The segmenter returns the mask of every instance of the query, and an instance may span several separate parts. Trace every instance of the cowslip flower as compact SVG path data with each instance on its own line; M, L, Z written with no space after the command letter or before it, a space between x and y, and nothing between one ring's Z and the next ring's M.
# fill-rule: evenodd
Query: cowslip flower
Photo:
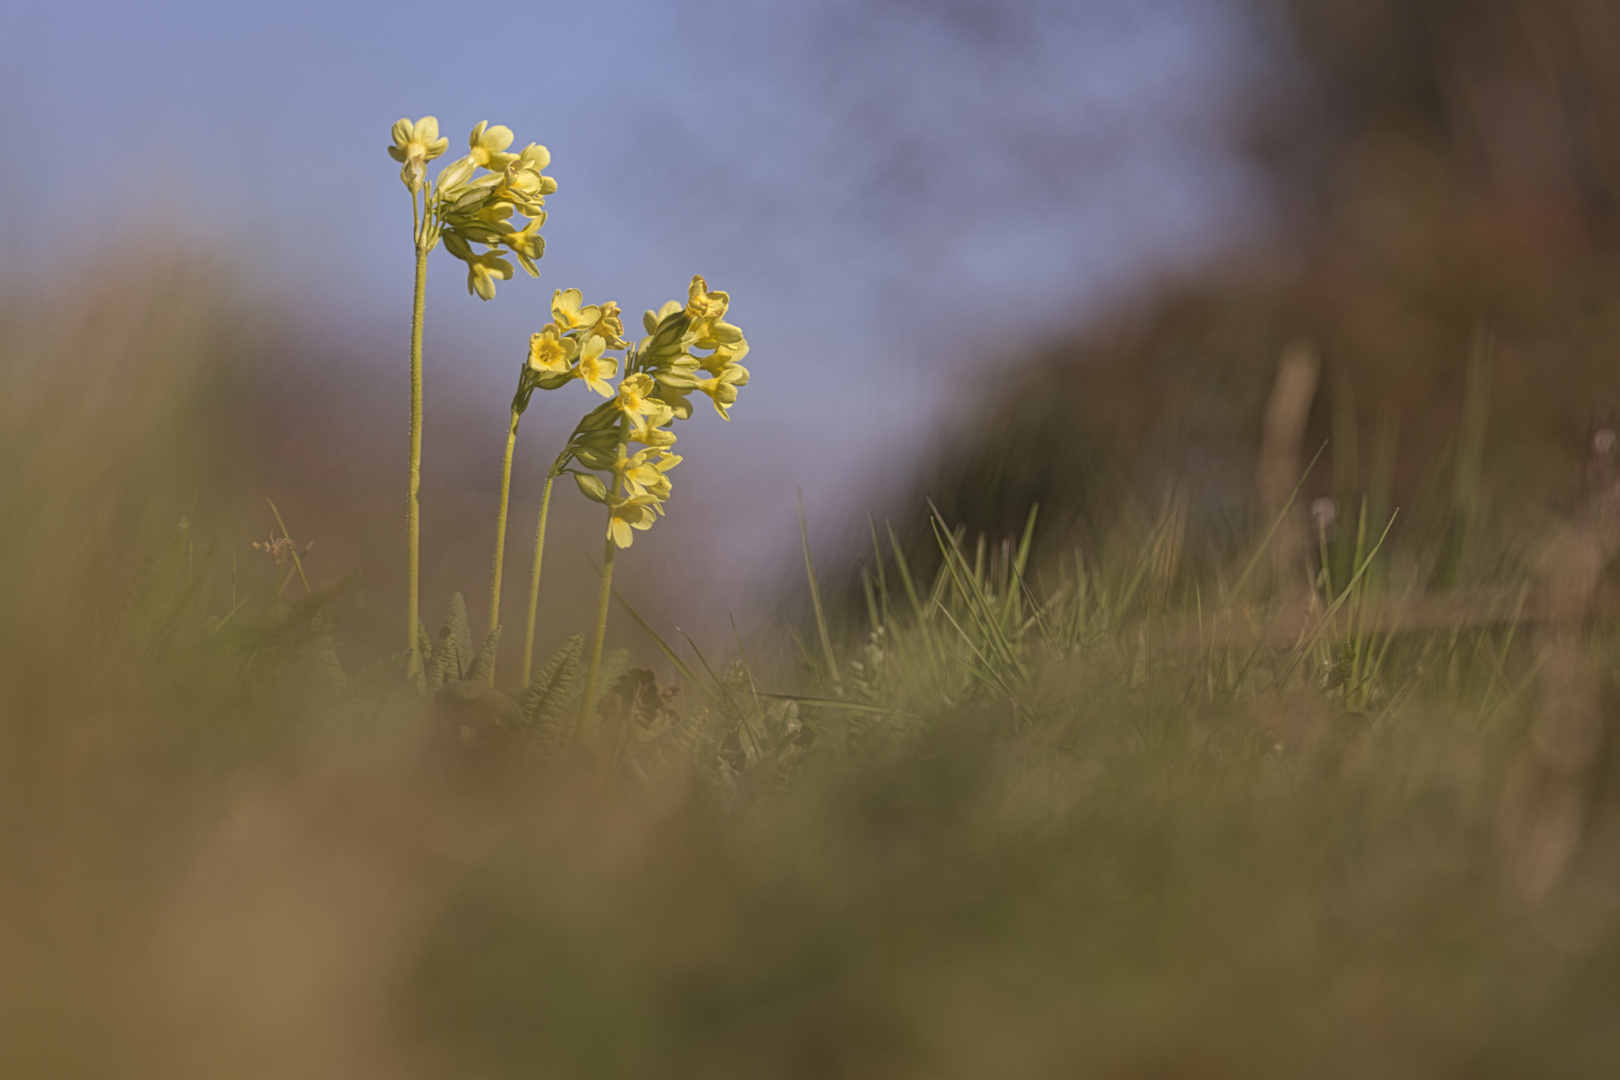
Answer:
M699 348L714 349L737 345L744 342L744 337L740 329L718 317L712 317L694 320L690 327L694 345Z
M511 264L501 257L499 250L492 250L481 254L474 254L464 259L468 267L468 291L484 300L492 300L496 293L495 280L505 281L511 280L514 275L514 269Z
M650 495L662 502L668 499L671 489L669 480L666 474L683 460L681 456L668 453L662 449L648 448L627 456L622 456L615 464L614 473L630 495Z
M443 154L448 149L449 139L440 137L437 118L426 115L413 123L407 117L396 121L392 129L393 145L387 148L390 156L404 166L401 172L402 180L414 191L419 190L425 178L425 164Z
M692 319L718 319L724 316L729 305L729 295L721 291L710 291L704 278L700 275L694 275L689 287L689 300L685 310Z
M503 172L508 165L518 160L520 155L505 152L514 139L513 131L503 125L487 126L487 121L480 121L472 130L469 140L469 156L475 164L496 173Z
M602 337L589 337L579 354L579 359L573 369L574 374L590 388L604 397L612 397L614 393L613 387L606 381L617 374L617 358L604 355L606 343Z
M551 308L556 325L566 330L590 326L600 318L600 308L596 305L582 306L583 292L576 288L555 290Z
M420 158L425 161L434 160L448 150L449 138L440 137L437 118L428 115L413 123L407 117L396 121L392 129L394 145L389 148L389 153L395 160L403 163L413 158Z
M545 146L535 143L530 143L518 154L518 167L539 174L550 164L551 158L549 151Z
M723 419L729 420L728 408L736 402L738 394L737 387L747 384L749 372L740 365L731 365L712 378L698 381L696 389L710 397L716 410Z
M544 197L557 191L557 183L554 178L544 175L543 170L551 162L549 151L544 146L530 143L518 156L517 160L508 165L497 187L503 194L526 206L525 213L532 213L544 204ZM527 208L531 203L534 209Z
M633 421L628 437L628 441L642 444L649 447L663 449L675 444L677 438L674 432L648 422L646 417L639 422ZM673 411L668 418L673 420Z
M539 235L539 230L544 223L545 217L543 212L530 220L522 229L505 233L499 239L499 243L505 246L518 261L528 275L537 278L540 274L535 261L543 256L545 247L545 238Z
M578 351L578 343L574 339L561 336L556 324L547 324L542 330L531 335L528 362L530 370L539 373L565 374L570 372L570 366Z
M589 470L608 474L609 482L574 472L583 495L609 507L607 537L601 571L599 612L574 734L577 740L587 731L592 717L611 589L615 551L631 546L635 532L651 528L673 492L668 473L682 458L668 451L677 435L664 426L691 416L690 396L695 390L708 396L724 420L750 373L737 362L748 351L741 329L723 321L729 307L729 295L709 288L702 275L692 277L686 305L674 300L644 314L645 336L626 356L626 373L613 397L580 422L558 467L569 457ZM616 304L603 304L591 320L577 291L557 291L552 308L558 325L570 326L569 334L586 334L582 355L597 357L611 344L618 349L623 327ZM692 354L692 348L712 350L706 357ZM611 430L606 426L609 410L616 420ZM630 443L645 447L630 454ZM700 380L699 370L711 376Z
M616 403L621 412L635 423L655 427L660 427L674 417L669 407L654 396L656 385L653 379L644 373L637 373L628 376L620 382Z
M589 333L606 341L608 348L624 348L628 344L622 336L624 331L621 312L618 304L613 301L607 301L600 305L599 314L596 320L589 328Z
M644 531L650 529L657 517L654 507L658 501L649 495L639 495L613 499L609 502L611 512L606 536L619 548L628 548L633 542L633 530Z

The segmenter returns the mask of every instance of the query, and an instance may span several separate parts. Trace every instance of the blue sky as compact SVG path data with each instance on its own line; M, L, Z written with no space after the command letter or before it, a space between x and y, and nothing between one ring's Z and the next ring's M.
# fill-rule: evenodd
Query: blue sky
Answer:
M440 253L430 290L430 364L452 367L467 393L487 396L498 427L524 341L542 321L552 288L575 285L635 312L679 295L695 270L733 294L733 316L749 333L755 377L732 424L694 428L693 498L733 519L715 540L712 514L669 527L671 551L702 544L751 551L791 543L794 487L829 521L896 481L965 389L985 385L1021 344L1102 310L1156 273L1211 253L1264 221L1253 175L1229 147L1224 120L1265 73L1260 37L1222 0L1024 0L1030 28L973 23L973 4L875 0L428 4L43 2L0 2L0 90L12 131L0 152L0 238L34 260L144 214L157 191L203 235L223 236L257 279L325 317L363 327L400 325L411 285L407 198L383 149L393 119L435 113L455 146L483 118L550 147L560 190L551 200L542 281L514 280L491 305L467 298L458 265Z

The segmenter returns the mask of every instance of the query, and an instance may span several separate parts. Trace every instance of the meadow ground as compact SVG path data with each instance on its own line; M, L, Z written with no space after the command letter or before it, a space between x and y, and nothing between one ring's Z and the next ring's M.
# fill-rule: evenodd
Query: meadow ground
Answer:
M384 646L346 627L342 580L312 580L250 547L233 484L231 320L199 299L185 266L77 305L12 303L4 319L0 503L0 1075L24 1077L1590 1077L1620 1070L1620 820L1612 739L1616 646L1602 572L1617 530L1605 487L1576 515L1526 541L1522 513L1475 498L1465 429L1433 495L1388 523L1346 512L1302 546L1294 579L1270 523L1225 537L1190 536L1176 500L1091 550L1044 550L937 529L938 555L909 566L878 526L856 615L802 624L799 664L771 670L673 645L646 670L609 657L601 706L575 734L580 647L566 645L530 686L486 690L466 619L451 612L418 691ZM588 631L590 611L553 616Z

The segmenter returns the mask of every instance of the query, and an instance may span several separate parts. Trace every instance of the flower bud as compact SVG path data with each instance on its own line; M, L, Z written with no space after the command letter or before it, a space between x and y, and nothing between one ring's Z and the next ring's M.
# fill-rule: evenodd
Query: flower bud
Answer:
M572 472L576 484L583 495L588 499L594 502L605 504L608 498L608 492L604 483L598 478L587 473Z

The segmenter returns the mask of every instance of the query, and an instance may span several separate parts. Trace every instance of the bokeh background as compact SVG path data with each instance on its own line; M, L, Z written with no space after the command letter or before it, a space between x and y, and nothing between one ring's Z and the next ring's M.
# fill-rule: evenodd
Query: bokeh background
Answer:
M8 291L38 297L150 288L209 293L200 306L227 314L207 348L236 375L206 392L202 406L241 441L239 457L206 455L214 487L192 475L154 515L161 522L193 512L240 555L271 523L261 499L275 497L296 537L315 539L321 575L362 570L366 612L397 607L410 265L407 198L382 147L394 118L435 113L453 140L484 118L550 147L561 190L551 201L542 280L514 280L489 304L466 295L458 264L441 255L429 274L424 609L436 613L454 588L481 600L506 407L528 334L546 321L551 290L574 285L637 312L679 295L694 271L732 292L757 376L730 425L702 415L681 434L687 459L673 513L627 563L625 581L656 615L706 629L772 617L797 546L793 492L802 488L818 544L830 560L857 542L864 514L917 514L914 478L1005 380L1034 342L1067 334L1157 279L1249 242L1272 223L1265 178L1234 137L1257 97L1291 93L1292 61L1270 13L1221 0L1093 0L1083 3L494 3L468 13L427 4L8 3L0 52L0 93L17 134L0 153L0 229ZM523 565L540 467L586 402L584 392L550 395L526 418L519 450L511 547ZM564 491L547 604L570 610L595 548L588 507Z
M0 1074L26 1076L1283 1077L1613 1075L1620 994L1620 807L1613 557L1620 391L1620 12L1610 0L855 0L537 5L0 4L0 761ZM660 630L690 629L733 681L814 694L797 705L749 694L766 743L682 673L683 758L599 773L587 749L534 762L452 696L418 697L371 660L398 646L410 263L406 200L384 146L392 120L432 112L454 138L484 118L551 147L556 178L542 282L511 281L489 305L466 296L456 263L437 255L429 290L423 616L434 622L460 589L481 632L499 455L515 369L557 286L642 309L679 295L694 270L731 292L756 375L729 425L702 413L684 430L672 513L623 558L618 583ZM1030 692L910 620L832 629L849 683L785 664L801 583L794 492L801 488L832 604L849 606L868 514L889 519L926 582L927 505L994 542L1042 505L1035 560L1071 555L1094 588L1036 579L1057 617L1028 648ZM1401 517L1352 604L1411 596L1363 680L1319 625L1303 643L1262 605L1351 569L1358 538L1317 532L1249 578L1270 525L1259 435L1283 356L1319 376L1293 403L1279 489L1326 443L1300 502ZM586 626L601 517L565 489L554 508L541 648ZM577 388L537 403L522 427L505 602L519 611L538 469L589 397ZM249 544L273 530L277 504L317 583L360 574L331 616ZM617 612L609 643L631 645L665 691L676 676Z

